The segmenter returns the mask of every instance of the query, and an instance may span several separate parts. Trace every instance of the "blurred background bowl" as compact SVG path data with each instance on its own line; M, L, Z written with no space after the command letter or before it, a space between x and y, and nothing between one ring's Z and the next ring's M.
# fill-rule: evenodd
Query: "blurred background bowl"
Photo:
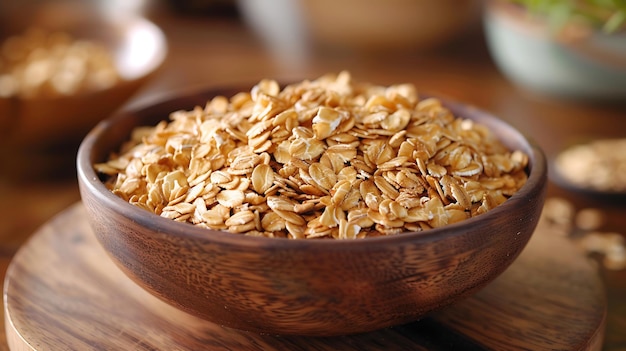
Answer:
M303 16L315 43L332 47L371 51L392 50L429 49L442 45L462 33L471 23L479 18L480 0L441 0L437 1L421 0L346 0L342 1L322 0L300 0Z
M80 192L91 225L101 245L116 264L137 284L168 303L190 313L219 324L244 330L276 334L333 335L359 333L414 321L431 311L441 308L475 292L496 278L515 260L533 233L541 212L547 184L547 170L543 152L513 128L496 117L469 106L442 100L456 115L484 123L508 148L521 150L529 155L528 180L520 190L505 202L485 214L454 224L426 231L354 240L299 240L250 237L206 229L164 218L128 203L108 190L93 168L94 163L103 162L128 139L133 128L144 125L155 125L176 110L189 110L217 95L230 97L241 89L211 89L172 98L150 106L124 111L98 124L85 138L78 152L77 165Z
M113 85L102 89L79 91L75 94L50 96L37 95L28 97L12 96L0 98L0 160L3 164L2 174L14 178L52 176L73 168L77 147L84 135L99 121L119 108L155 74L164 61L167 53L167 45L164 33L153 23L124 7L117 8L102 1L65 1L46 1L2 2L0 8L0 43L4 43L8 37L23 35L28 28L38 28L47 33L60 32L68 34L75 40L85 40L104 46L113 57L120 80Z
M473 24L480 22L482 0L442 0L438 1L422 0L268 0L263 1L247 0L237 0L238 8L245 22L265 43L274 55L277 61L298 68L302 66L317 53L347 53L360 55L385 54L405 54L409 52L430 50L443 46L470 29Z
M527 9L510 1L496 0L488 0L485 4L485 11L483 19L488 47L495 62L504 75L514 83L525 90L560 98L601 102L626 102L626 34L623 30L609 34L603 32L599 29L579 24L572 24L557 33L546 19L531 15Z

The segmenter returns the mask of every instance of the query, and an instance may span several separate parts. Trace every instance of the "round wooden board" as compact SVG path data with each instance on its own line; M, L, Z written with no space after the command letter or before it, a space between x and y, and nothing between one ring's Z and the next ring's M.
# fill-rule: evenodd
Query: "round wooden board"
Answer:
M6 274L4 294L7 339L11 350L264 350L408 350L600 350L604 333L606 306L603 287L596 270L584 255L568 239L556 236L539 228L518 260L499 278L474 296L414 323L365 334L327 338L311 338L292 336L261 335L224 328L191 316L168 305L139 288L116 267L98 244L87 222L82 204L76 204L44 225L15 256Z

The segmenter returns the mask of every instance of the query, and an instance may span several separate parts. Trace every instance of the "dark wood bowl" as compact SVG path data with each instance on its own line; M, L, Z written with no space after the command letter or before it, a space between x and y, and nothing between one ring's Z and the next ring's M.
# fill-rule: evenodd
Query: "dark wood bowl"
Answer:
M154 125L173 111L201 105L217 94L230 96L241 89L211 89L183 95L146 107L121 113L98 124L84 139L77 156L77 168L81 195L97 238L113 260L134 282L161 299L185 311L221 325L254 332L325 336L365 332L414 321L431 311L450 304L479 290L504 271L525 247L537 224L545 196L547 169L543 152L513 128L490 114L462 104L442 100L456 115L473 119L490 127L510 149L521 149L530 156L528 182L506 202L485 214L458 223L427 231L355 240L297 240L250 237L209 230L166 219L129 204L109 191L92 167L94 163L103 161L128 138L132 128L139 125Z

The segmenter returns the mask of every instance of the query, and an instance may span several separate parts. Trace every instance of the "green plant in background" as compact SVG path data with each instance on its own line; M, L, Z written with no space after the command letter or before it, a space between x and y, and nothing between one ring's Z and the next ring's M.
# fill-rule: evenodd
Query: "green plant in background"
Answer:
M596 28L600 28L607 33L612 33L626 29L626 0L510 0L513 2L522 5L528 9L531 13L547 17L553 30L557 30L563 27L567 23L571 21L583 21L591 25Z

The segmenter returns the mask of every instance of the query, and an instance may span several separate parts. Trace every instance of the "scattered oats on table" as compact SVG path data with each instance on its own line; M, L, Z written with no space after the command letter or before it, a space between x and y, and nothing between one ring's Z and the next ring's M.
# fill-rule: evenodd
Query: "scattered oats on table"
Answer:
M520 151L508 151L486 127L465 119L457 118L435 98L420 99L413 84L400 84L387 87L353 81L349 73L342 72L337 75L326 75L311 81L307 80L281 88L275 80L262 80L248 92L241 92L229 98L219 96L188 111L176 111L156 126L136 128L130 140L106 162L95 165L96 171L110 176L107 185L116 194L130 203L167 218L218 230L268 237L349 239L425 230L464 220L486 212L505 201L526 182L528 157Z
M538 227L553 234L568 237L574 241L578 246L588 254L600 254L602 266L609 270L621 270L626 269L626 243L625 236L617 232L601 231L605 221L605 215L601 210L594 208L583 208L577 211L573 203L566 199L559 197L550 197L546 199Z

